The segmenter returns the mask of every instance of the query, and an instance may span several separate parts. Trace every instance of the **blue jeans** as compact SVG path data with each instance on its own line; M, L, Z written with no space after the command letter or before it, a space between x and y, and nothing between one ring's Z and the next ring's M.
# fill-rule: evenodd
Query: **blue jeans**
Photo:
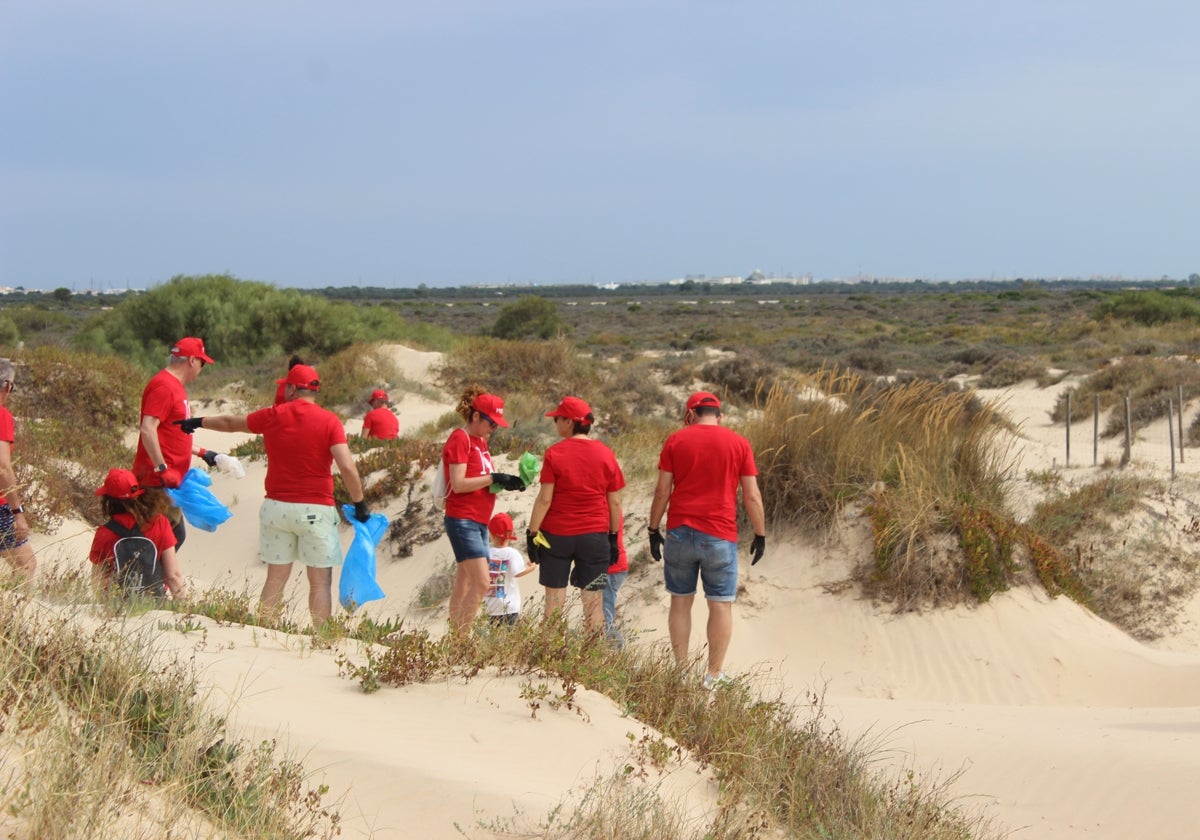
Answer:
M624 645L624 637L615 624L617 595L629 572L607 573L607 582L602 594L606 633L606 637L615 643L618 648Z

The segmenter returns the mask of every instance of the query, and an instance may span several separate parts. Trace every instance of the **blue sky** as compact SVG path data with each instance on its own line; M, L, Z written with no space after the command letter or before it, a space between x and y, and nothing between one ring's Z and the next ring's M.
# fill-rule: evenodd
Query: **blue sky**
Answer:
M226 272L283 286L631 282L696 274L803 273L822 279L869 275L942 280L981 277L1183 277L1200 270L1197 248L1200 114L1200 3L1172 2L918 0L911 2L716 0L479 0L408 2L3 0L0 4L0 285L77 289L151 286L175 275Z

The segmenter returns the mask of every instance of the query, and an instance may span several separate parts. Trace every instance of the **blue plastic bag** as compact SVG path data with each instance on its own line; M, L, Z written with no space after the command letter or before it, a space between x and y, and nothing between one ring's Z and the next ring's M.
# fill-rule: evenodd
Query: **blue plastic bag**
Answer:
M381 513L372 513L366 522L360 522L354 518L354 505L342 505L342 511L356 533L344 559L339 579L339 601L343 608L351 612L364 603L383 598L385 594L376 581L376 547L388 527L387 517Z
M213 483L206 471L191 467L182 479L178 488L167 488L167 492L183 513L188 524L205 531L214 532L218 526L232 516L232 512L207 489Z

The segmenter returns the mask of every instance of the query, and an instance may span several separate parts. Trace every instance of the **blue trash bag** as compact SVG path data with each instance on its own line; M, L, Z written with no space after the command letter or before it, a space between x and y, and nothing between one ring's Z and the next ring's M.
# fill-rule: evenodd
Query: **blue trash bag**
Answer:
M339 578L339 601L343 608L351 612L364 603L383 598L385 594L376 581L376 547L388 527L387 517L381 513L372 513L366 522L359 522L354 516L354 505L342 505L343 513L354 529L354 538L346 554Z
M208 488L213 483L206 471L191 467L182 479L178 488L167 488L167 492L183 513L188 524L205 531L214 532L221 523L229 519L232 515L231 511L212 494Z

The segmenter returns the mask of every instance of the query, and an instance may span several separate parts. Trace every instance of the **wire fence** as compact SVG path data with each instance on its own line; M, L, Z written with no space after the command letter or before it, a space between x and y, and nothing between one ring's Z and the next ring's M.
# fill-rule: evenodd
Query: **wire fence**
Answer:
M1171 478L1174 479L1176 474L1176 446L1178 446L1178 463L1182 465L1185 461L1185 444L1183 418L1183 386L1179 385L1176 397L1167 399L1167 425L1169 441ZM1132 455L1133 438L1132 427L1132 399L1127 393L1123 398L1121 407L1124 413L1124 433L1121 466L1129 465ZM1096 394L1093 398L1092 425L1092 466L1097 466L1099 462L1100 422L1100 396ZM1073 394L1068 391L1066 397L1065 447L1065 467L1071 467L1072 402Z

